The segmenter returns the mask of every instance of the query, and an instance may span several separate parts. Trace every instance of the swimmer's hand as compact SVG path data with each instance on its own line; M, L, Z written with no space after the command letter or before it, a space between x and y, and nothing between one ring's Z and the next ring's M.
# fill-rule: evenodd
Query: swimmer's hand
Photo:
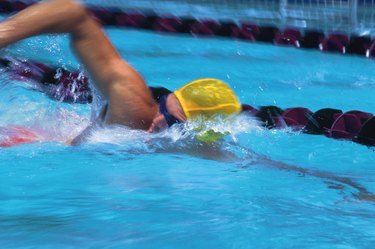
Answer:
M149 134L150 133L158 132L168 127L168 125L165 119L162 114L158 113L156 117L154 118L150 127L148 130Z
M355 195L359 200L369 202L375 202L375 195L366 191L364 192L359 192L359 193Z

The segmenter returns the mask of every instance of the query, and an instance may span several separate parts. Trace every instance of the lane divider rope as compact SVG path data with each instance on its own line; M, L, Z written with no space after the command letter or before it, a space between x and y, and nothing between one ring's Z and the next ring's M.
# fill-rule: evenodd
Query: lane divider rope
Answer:
M247 21L238 23L231 21L220 21L208 18L200 20L190 17L179 17L171 15L160 16L155 14L149 14L131 11L126 11L115 8L89 7L93 14L103 25L125 27L148 30L152 30L157 32L190 34L196 36L209 36L226 37L244 41L254 42L256 41L270 43L277 45L289 46L293 46L297 48L316 49L324 52L328 52L344 54L354 54L369 58L375 58L375 40L367 35L362 36L353 34L349 38L345 33L336 32L326 35L322 31L316 30L307 30L303 32L297 29L293 28L280 29L274 26L261 26ZM8 1L0 1L0 13L10 13L19 11L36 2L33 1Z
M331 138L350 140L362 144L369 146L375 146L375 116L371 113L355 110L348 111L344 112L338 109L326 108L313 112L307 108L303 107L296 107L284 109L276 106L264 106L259 108L255 108L243 103L242 108L243 113L253 116L260 120L265 127L270 129L277 128L288 128L308 134L315 134L324 135ZM89 85L89 79L82 72L72 71L59 67L53 67L40 62L30 61L24 61L9 57L0 58L0 69L4 72L8 73L12 78L27 81L31 81L37 84L39 90L43 92L52 99L64 102L86 104L92 102L92 94Z

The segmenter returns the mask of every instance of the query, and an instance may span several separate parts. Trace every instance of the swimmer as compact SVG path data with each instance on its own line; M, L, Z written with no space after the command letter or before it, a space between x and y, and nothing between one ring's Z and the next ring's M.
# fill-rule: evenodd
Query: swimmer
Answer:
M191 82L173 93L167 93L161 96L159 105L153 98L152 94L141 75L125 61L121 57L103 31L98 23L87 9L74 0L51 0L35 4L0 23L0 49L26 38L42 34L53 33L69 33L72 46L79 58L85 66L93 80L95 86L106 99L107 103L98 118L105 124L120 124L131 128L154 132L172 125L177 122L185 122L190 118L200 114L211 115L215 113L230 114L240 113L241 107L233 91L223 82L213 79L203 79ZM349 179L325 173L310 171L303 168L264 158L258 159L273 167L283 170L288 170L343 183L358 190L358 199L369 201L375 201L374 195L358 184ZM18 134L10 143L3 144L4 147L17 143L29 142L40 138L32 132L16 126L10 129ZM79 137L84 137L90 126L72 142L80 142Z
M221 102L229 91L231 99L231 107L225 107L223 112L227 114L240 112L240 106L233 92L222 82L211 79L206 79L190 83L185 87L173 93L163 96L160 100L160 107L153 98L142 76L121 57L103 31L100 25L86 8L73 0L49 0L31 6L0 23L0 49L26 38L42 34L53 33L69 33L73 49L80 60L85 66L93 81L95 86L105 99L107 103L100 116L102 123L106 125L117 124L123 125L133 129L138 129L153 132L163 129L176 122L186 122L188 118L196 114L195 103L185 97L191 98L195 94L188 94L199 89L204 89L199 95L199 100L204 101L209 92L215 100ZM215 91L214 84L220 84L219 89L225 88L223 93Z

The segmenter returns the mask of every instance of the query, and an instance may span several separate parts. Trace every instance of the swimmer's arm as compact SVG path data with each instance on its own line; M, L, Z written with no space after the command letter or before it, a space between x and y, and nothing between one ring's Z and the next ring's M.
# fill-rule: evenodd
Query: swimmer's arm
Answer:
M102 30L100 26L88 10L73 0L52 0L35 4L4 21L0 23L0 49L20 40L36 35L50 33L69 33L72 41L72 46L94 80L96 86L109 103L109 110L106 119L106 123L114 123L126 125L132 128L143 129L148 129L157 110L157 108L147 87L143 79L138 72L123 60Z
M371 202L375 202L375 195L359 183L350 178L336 175L335 174L323 171L311 169L285 163L280 161L276 161L264 155L259 154L247 148L239 146L243 151L246 151L247 155L246 159L249 159L250 164L246 165L249 166L253 163L259 164L266 165L270 166L279 170L295 172L302 176L311 176L319 178L324 180L327 182L332 182L338 184L342 184L346 186L352 187L358 191L357 193L353 193L353 196L359 200ZM235 160L239 158L231 152L226 150L224 152L221 147L212 147L213 150L217 149L219 153L222 153L222 159L224 158L228 160ZM235 145L231 144L234 146L238 146L239 145ZM217 158L221 158L218 155Z
M88 125L79 135L74 138L69 140L65 142L68 145L79 145L84 143L87 142L87 138L92 134L93 130L97 129L98 127L95 123L91 123L93 124Z
M279 161L275 161L265 156L258 155L259 161L264 163L265 165L269 165L276 168L280 170L291 171L297 172L302 175L307 175L317 177L322 179L339 183L349 186L357 190L359 192L352 195L361 201L375 202L375 195L367 190L364 186L347 177L338 176L331 173L317 170L313 170L297 166L284 163Z
M92 134L93 130L98 128L101 124L103 124L105 118L108 110L108 104L107 104L105 105L104 105L95 121L89 124L79 135L74 138L67 141L65 143L69 145L78 145L83 143L86 142L88 137Z

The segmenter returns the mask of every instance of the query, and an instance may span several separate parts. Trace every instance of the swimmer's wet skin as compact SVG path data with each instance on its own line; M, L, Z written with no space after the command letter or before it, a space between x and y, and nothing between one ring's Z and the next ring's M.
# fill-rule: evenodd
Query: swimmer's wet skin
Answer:
M162 97L160 107L155 102L142 76L126 62L123 60L90 12L76 1L72 0L50 0L33 5L13 16L0 24L0 48L4 47L23 39L33 36L49 33L66 33L70 34L72 45L78 57L83 63L94 81L94 85L104 97L108 104L107 110L103 119L103 124L119 124L135 129L148 130L152 133L176 122L184 122L199 115L210 116L214 114L221 114L226 115L240 112L240 106L234 93L225 83L214 79L203 79L191 82L173 93Z

